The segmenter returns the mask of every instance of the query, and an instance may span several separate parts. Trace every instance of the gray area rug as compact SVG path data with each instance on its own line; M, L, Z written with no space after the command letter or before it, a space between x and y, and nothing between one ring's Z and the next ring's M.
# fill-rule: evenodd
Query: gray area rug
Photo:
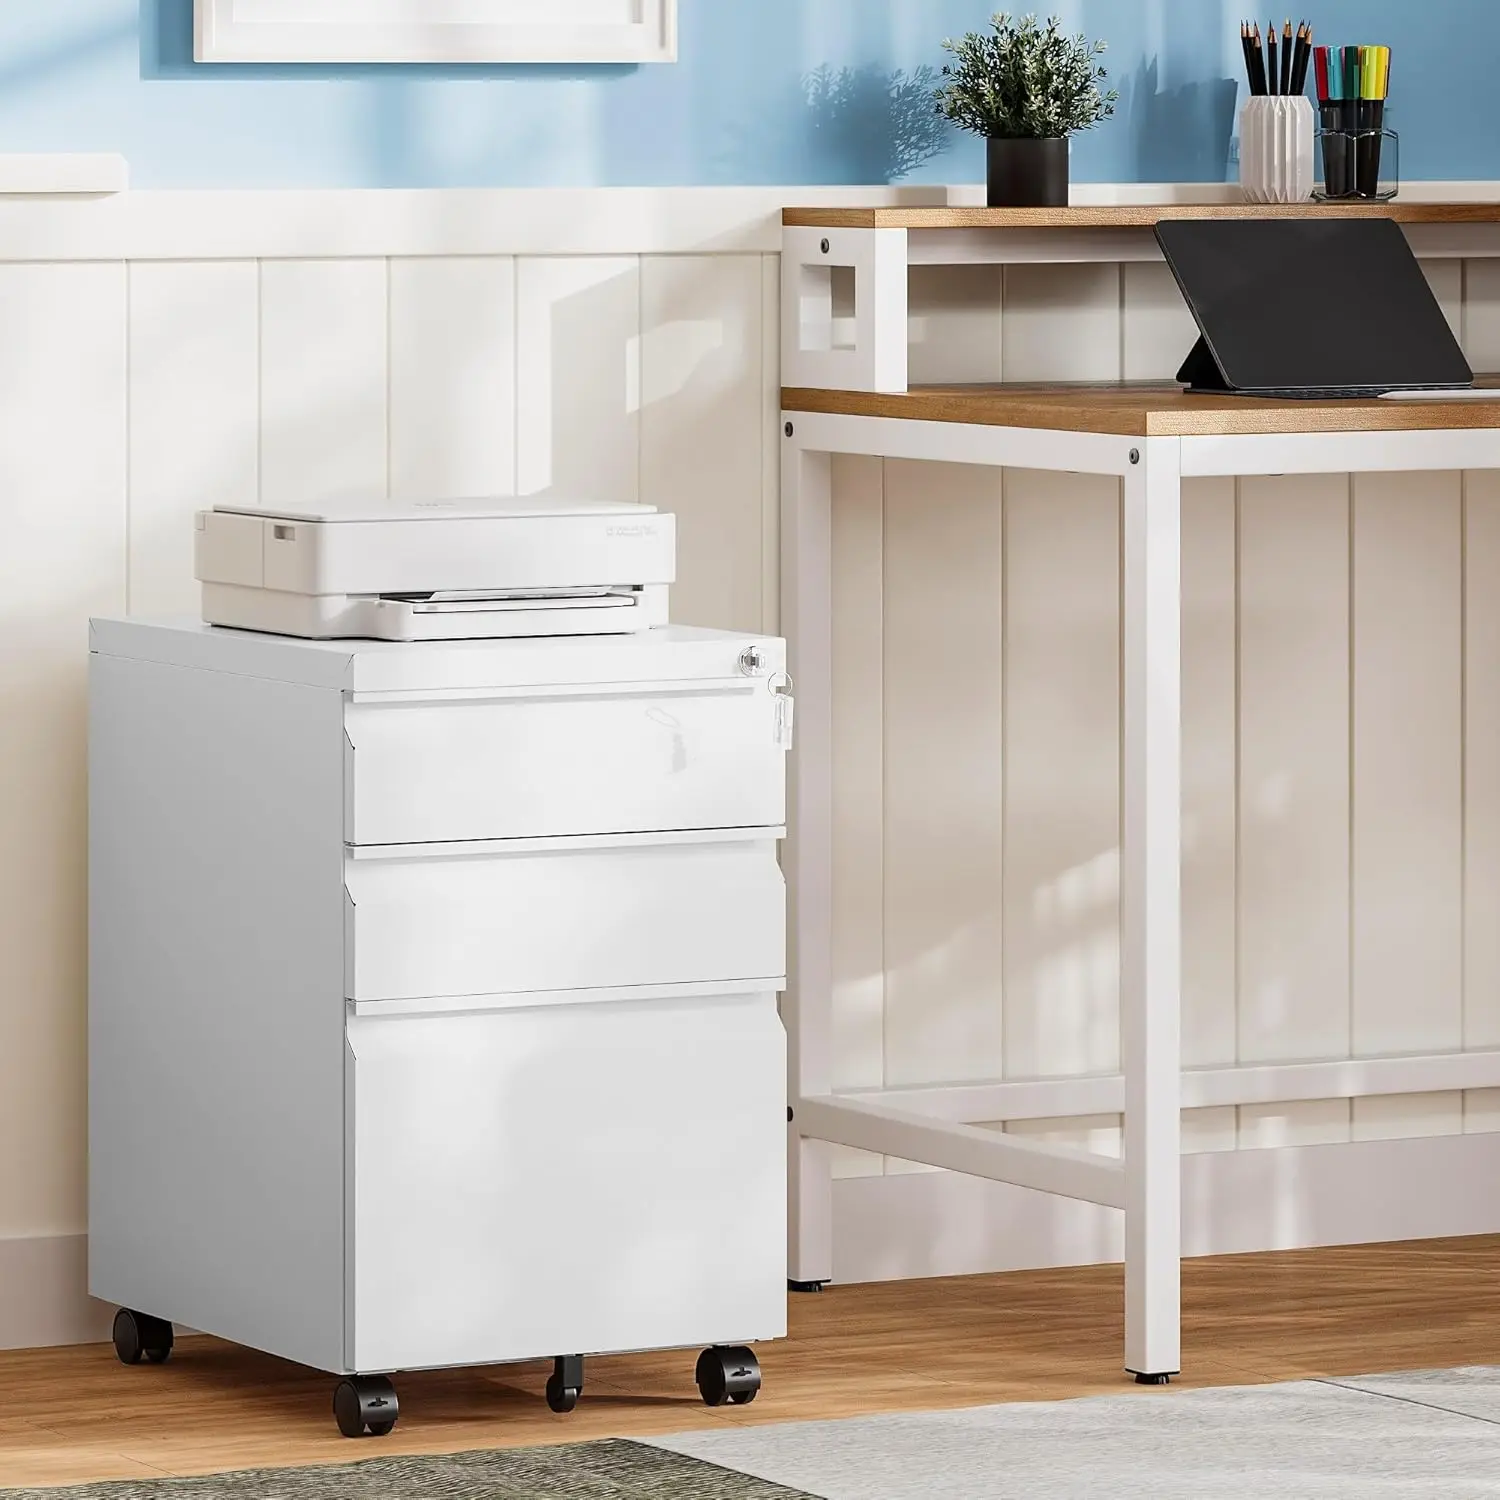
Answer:
M1377 1500L1381 1497L1442 1497L1447 1500L1500 1496L1500 1369L1484 1368L1346 1380L1179 1392L1143 1391L1116 1396L689 1434L654 1441L665 1447L831 1500L1174 1500Z
M612 1441L432 1457L376 1459L335 1467L267 1470L163 1481L123 1481L57 1489L0 1489L8 1500L218 1500L817 1500L782 1487L659 1448L626 1441Z
M180 1480L124 1481L61 1489L0 1489L5 1500L1014 1500L1380 1500L1384 1497L1500 1498L1500 1369L1474 1368L1344 1380L1193 1391L1134 1391L1117 1396L759 1427L734 1427L643 1442L621 1440L432 1457L377 1458L342 1466L249 1472Z

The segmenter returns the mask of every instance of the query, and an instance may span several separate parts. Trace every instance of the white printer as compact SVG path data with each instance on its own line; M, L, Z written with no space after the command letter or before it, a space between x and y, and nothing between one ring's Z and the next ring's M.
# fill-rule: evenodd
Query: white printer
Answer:
M313 638L354 637L395 641L631 633L667 623L667 591L675 576L675 518L644 505L531 498L398 500L351 497L307 506L258 509L219 506L196 515L195 575L202 584L202 614L209 624Z

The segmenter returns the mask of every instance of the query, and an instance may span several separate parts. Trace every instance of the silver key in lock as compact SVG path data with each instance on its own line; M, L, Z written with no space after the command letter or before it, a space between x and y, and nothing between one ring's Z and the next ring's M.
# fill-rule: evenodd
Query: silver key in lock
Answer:
M789 673L775 673L769 680L769 686L775 700L774 741L779 748L788 751L792 748L795 704L793 680Z

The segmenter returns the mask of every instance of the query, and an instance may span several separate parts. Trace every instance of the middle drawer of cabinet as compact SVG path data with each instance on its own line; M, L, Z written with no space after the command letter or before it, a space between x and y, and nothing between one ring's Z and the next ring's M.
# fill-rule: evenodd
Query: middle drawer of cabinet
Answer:
M345 860L345 995L365 1001L755 979L780 980L785 972L785 893L773 839L751 838L730 841L542 851L529 850Z

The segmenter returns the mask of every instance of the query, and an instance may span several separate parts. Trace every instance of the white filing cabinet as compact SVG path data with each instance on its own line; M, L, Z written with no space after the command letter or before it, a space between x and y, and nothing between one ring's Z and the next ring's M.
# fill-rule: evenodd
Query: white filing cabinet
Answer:
M746 1345L786 1332L786 1043L776 1004L785 971L784 889L776 855L786 804L775 689L786 658L782 641L671 626L627 636L415 644L298 640L178 623L93 621L90 700L90 1292L123 1308L115 1339L123 1359L166 1358L175 1322L341 1375L335 1406L344 1431L387 1431L397 1412L393 1371L554 1357L549 1399L560 1410L577 1400L584 1353L705 1345L697 1373L706 1400L753 1398L760 1372Z

